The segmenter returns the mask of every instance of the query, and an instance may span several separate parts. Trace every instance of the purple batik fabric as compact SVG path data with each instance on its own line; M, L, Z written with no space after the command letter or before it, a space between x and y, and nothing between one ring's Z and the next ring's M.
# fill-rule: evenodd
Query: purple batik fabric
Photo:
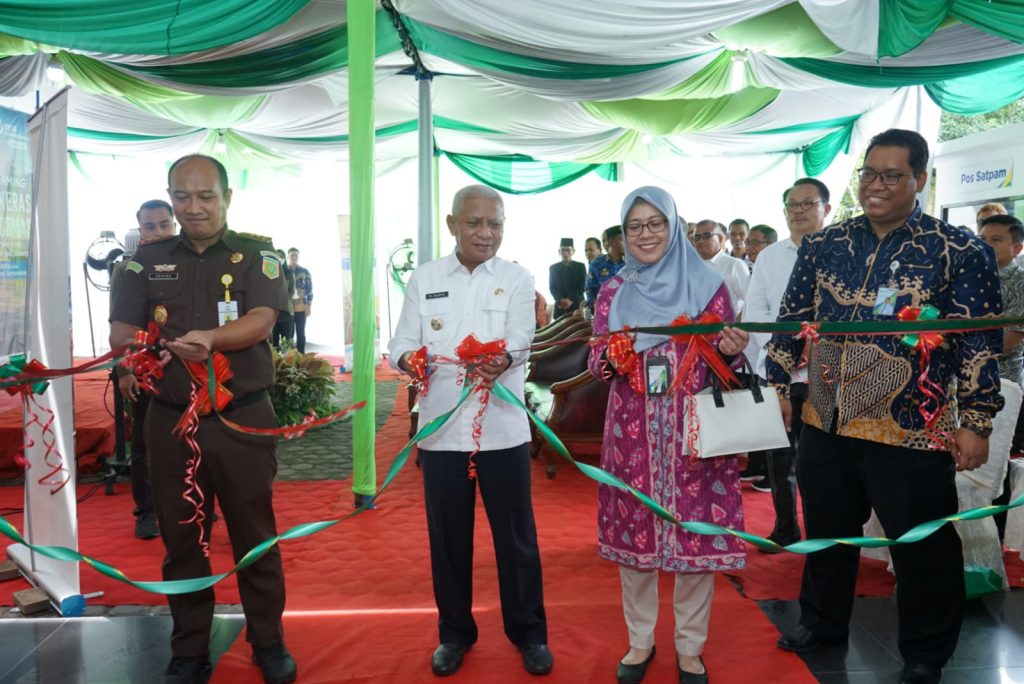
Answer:
M737 459L733 457L695 459L683 454L686 441L685 397L706 387L709 373L706 363L699 361L694 371L684 381L681 390L661 397L636 394L622 375L612 377L604 430L601 467L649 496L684 521L703 521L743 530L743 513ZM598 529L599 556L636 569L659 569L675 572L702 572L740 569L745 566L744 542L730 535L697 535L662 520L628 493L602 484L599 488ZM608 308L624 282L618 275L605 283L596 301L593 329L595 336L608 332ZM674 373L686 347L670 340L639 354L641 362L652 355L666 358ZM723 284L705 309L727 321L734 320L728 291ZM588 367L597 378L607 375L603 358L608 344L603 340L592 347ZM666 311L667 321L677 315Z

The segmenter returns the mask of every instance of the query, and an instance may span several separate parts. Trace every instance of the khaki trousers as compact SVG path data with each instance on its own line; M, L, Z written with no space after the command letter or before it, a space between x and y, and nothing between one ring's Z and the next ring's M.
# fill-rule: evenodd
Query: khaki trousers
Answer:
M710 573L675 573L673 604L675 620L674 638L676 651L679 655L695 657L701 655L708 635L708 626L714 586L714 576ZM651 649L654 645L654 630L659 611L657 570L639 570L620 566L624 615L631 649Z

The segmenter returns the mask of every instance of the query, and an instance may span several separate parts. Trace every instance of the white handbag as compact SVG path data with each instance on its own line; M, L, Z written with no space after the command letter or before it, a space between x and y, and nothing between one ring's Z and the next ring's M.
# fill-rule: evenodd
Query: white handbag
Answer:
M753 451L788 448L791 444L782 417L777 393L772 387L762 388L758 376L752 373L746 376L751 379L749 387L723 392L715 381L710 387L687 399L686 418L688 431L695 431L694 445L697 457L702 458L748 453ZM690 453L688 438L685 453Z

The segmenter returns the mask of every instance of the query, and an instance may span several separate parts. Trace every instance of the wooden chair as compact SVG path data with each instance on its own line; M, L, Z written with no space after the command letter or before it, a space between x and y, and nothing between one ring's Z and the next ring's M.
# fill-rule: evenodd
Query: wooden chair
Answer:
M534 352L531 356L526 388L527 405L555 432L574 456L599 454L603 434L605 410L608 398L608 385L594 379L587 368L589 345L585 339L551 347ZM549 447L531 423L532 436L531 455L538 457L542 451L548 459L547 471L548 477L555 477L558 455ZM592 330L591 322L577 318L573 323L563 325L548 341L589 336Z

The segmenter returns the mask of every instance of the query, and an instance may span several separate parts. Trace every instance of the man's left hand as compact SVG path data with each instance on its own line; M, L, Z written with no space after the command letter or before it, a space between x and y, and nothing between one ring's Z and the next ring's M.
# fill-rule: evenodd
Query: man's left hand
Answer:
M957 471L968 471L973 470L985 464L988 460L989 442L988 438L981 437L967 428L961 428L956 432L955 440L951 447L951 453L955 463Z
M165 347L184 360L189 361L204 361L209 357L212 350L214 331L210 330L193 330L174 340L165 341Z
M511 364L511 362L507 355L493 362L480 364L476 368L476 374L481 378L483 386L490 389L501 374L505 372Z

